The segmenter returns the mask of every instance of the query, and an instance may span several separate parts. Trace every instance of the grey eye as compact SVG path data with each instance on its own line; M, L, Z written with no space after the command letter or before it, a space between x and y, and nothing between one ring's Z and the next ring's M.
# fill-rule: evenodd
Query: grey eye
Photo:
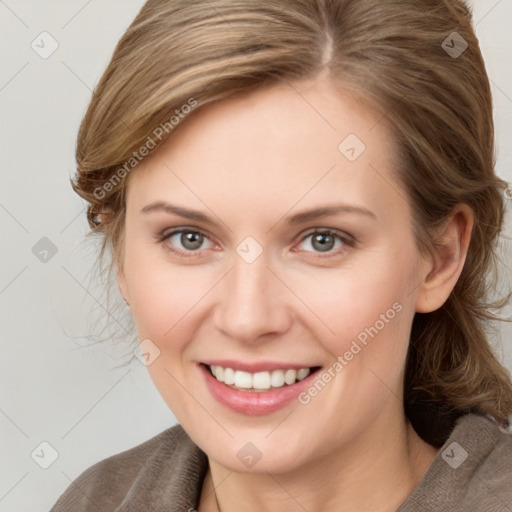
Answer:
M190 250L195 250L201 247L204 237L199 233L187 232L181 234L180 241L184 247Z
M311 250L303 245L309 246L312 250L313 252L327 252L333 249L340 248L343 244L343 242L338 235L327 232L315 232L317 233L312 233L304 238L304 239L301 243L302 249L309 251Z
M201 233L196 231L186 230L183 230L172 233L168 238L171 243L176 246L180 249L184 249L187 251L196 251L199 249L203 249L212 247L213 245L206 236ZM204 243L208 241L210 245L203 247Z

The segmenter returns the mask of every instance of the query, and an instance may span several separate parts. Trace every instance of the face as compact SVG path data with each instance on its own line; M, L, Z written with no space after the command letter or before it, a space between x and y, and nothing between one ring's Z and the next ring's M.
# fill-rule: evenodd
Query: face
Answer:
M413 238L411 209L394 174L393 143L379 113L369 110L330 83L321 80L293 85L280 85L232 97L193 113L161 148L137 167L128 181L124 258L118 277L121 290L130 303L140 337L153 354L148 369L158 391L192 439L216 462L241 472L290 471L375 435L377 428L403 420L402 401L403 373L422 262Z

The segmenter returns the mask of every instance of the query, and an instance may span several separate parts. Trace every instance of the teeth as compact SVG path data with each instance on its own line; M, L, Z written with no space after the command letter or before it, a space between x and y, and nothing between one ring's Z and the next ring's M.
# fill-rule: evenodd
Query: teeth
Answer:
M284 378L284 373L282 370L272 371L270 381L271 379L271 386L276 388L281 387L283 386L285 381Z
M297 371L292 369L288 370L287 370L284 376L285 383L289 385L294 384L297 376Z
M247 372L241 371L235 371L234 382L235 387L247 389L251 388L253 379L251 374Z
M218 366L216 366L215 369L215 376L220 382L224 382L224 370L222 367Z
M252 387L255 389L266 390L270 389L271 385L271 377L269 372L259 372L252 375Z
M222 382L229 386L241 389L268 390L271 388L279 388L285 385L291 385L306 378L311 373L309 368L281 370L275 370L271 372L258 372L253 374L248 372L236 370L236 371L231 368L224 368L220 366L212 365L210 368L213 375L219 382Z
M234 377L235 373L233 369L229 368L225 368L224 371L224 383L228 385L233 385L235 381ZM218 368L220 367L215 367Z
M309 375L310 372L309 368L304 368L297 371L297 378L300 382L302 380Z

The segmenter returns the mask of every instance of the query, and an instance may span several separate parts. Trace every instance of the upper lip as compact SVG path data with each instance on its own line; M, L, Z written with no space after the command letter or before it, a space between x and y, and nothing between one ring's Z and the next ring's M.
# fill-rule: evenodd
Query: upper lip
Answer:
M293 369L300 370L298 369L318 367L319 365L272 361L258 361L252 362L221 359L204 360L200 363L210 366L220 366L224 368L230 368L234 370L247 371L245 372L254 373L268 371Z

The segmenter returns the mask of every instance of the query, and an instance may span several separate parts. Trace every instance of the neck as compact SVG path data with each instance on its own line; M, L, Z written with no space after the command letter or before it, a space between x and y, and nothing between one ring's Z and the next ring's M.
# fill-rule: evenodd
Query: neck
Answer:
M209 466L202 491L199 512L229 512L240 510L247 512L280 512L284 509L291 512L322 512L339 511L341 502L345 511L358 512L370 510L377 512L395 511L403 503L426 472L437 452L435 448L422 441L404 416L392 417L381 415L369 428L355 439L328 454L308 463L307 467L299 467L285 473L239 473L231 471L210 459Z

